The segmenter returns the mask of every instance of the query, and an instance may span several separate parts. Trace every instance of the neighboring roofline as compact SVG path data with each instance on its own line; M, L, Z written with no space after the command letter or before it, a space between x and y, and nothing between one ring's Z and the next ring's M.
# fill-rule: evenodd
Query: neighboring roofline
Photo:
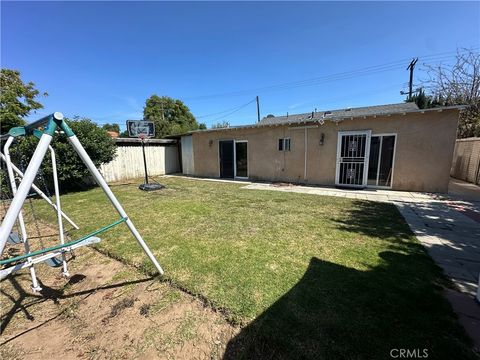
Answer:
M143 141L147 144L175 144L178 142L174 139L151 139L147 138ZM140 144L142 139L138 138L116 138L114 139L117 144L133 143L137 143Z
M178 134L170 135L165 136L164 139L169 139L178 140L183 136L191 136L193 131L190 131L190 132Z
M303 125L315 123L322 123L322 121L341 122L339 121L350 120L356 118L364 118L389 117L393 115L406 115L412 113L440 112L452 110L461 110L467 108L467 105L456 105L452 106L447 106L424 109L416 109L401 111L386 112L377 114L359 115L335 118L313 119L307 119L304 121L297 121L277 123L271 124L273 123L266 124L258 123L251 125L229 126L231 127L210 129L196 130L174 136L177 137L191 135L195 133L210 132L232 130L236 130L265 127L272 127L297 125Z

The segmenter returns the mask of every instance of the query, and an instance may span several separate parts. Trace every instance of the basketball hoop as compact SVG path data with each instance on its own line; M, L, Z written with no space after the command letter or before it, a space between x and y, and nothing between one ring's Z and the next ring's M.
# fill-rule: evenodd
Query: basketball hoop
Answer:
M145 150L145 139L150 138L155 136L155 129L153 121L137 120L127 120L126 124L129 136L130 137L135 137L141 140L145 174L145 183L139 185L139 189L146 191L150 191L159 190L165 188L165 186L158 183L149 183L146 157Z
M139 120L127 120L126 124L129 136L130 137L134 137L141 138L142 136L145 138L150 138L155 136L155 127L153 121Z

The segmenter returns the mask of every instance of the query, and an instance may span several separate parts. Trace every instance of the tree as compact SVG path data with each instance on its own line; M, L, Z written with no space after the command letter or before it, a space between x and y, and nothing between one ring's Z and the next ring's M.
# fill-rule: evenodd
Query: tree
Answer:
M433 107L433 101L432 96L426 95L424 90L425 89L421 88L417 90L418 91L411 96L413 97L409 97L404 101L407 102L415 102L419 109L424 109Z
M75 190L87 187L93 184L92 179L89 172L84 164L68 141L67 137L63 134L55 134L52 143L56 152L59 181L63 190ZM66 119L66 120L80 141L94 163L97 167L104 163L108 163L114 159L116 152L116 148L115 141L107 133L107 132L89 119L76 117L72 120ZM22 167L28 163L38 143L37 139L30 135L22 140L18 147L12 148L15 158L15 162ZM43 175L49 188L52 188L52 171L50 158L47 153L41 167Z
M103 125L102 128L107 131L111 131L116 132L120 134L120 129L119 125L114 123L110 124L111 123L107 123Z
M161 138L168 135L180 134L190 131L199 129L200 127L195 118L192 114L189 109L181 100L175 99L165 96L160 97L156 95L153 95L147 99L144 109L144 119L152 121L155 123L156 138Z
M24 83L21 79L19 71L7 69L0 69L0 133L6 133L12 127L19 126L25 123L24 118L28 116L32 110L43 109L43 105L35 100L39 95L39 91L35 88L35 84L32 82ZM46 96L49 94L45 93L42 95Z
M213 129L226 128L230 127L230 123L227 121L223 121L221 122L217 122L219 123L212 124L211 128Z
M466 109L461 111L457 135L460 138L480 136L480 55L472 50L463 49L457 51L455 64L450 66L441 64L436 66L427 66L427 71L429 78L423 82L425 86L431 90L432 101L431 106L467 105Z
M119 138L129 138L129 135L128 130L126 130L124 131L119 134Z

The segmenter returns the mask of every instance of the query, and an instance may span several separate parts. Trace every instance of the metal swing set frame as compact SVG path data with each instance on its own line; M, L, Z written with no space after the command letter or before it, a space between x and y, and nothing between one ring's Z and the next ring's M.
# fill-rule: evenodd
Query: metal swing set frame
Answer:
M7 139L1 154L1 159L6 165L9 182L13 197L0 227L0 255L3 257L5 247L17 220L25 252L21 255L0 260L0 266L6 267L0 270L0 281L15 272L25 268L29 268L32 281L32 290L41 291L35 272L34 265L54 258L61 257L63 276L69 276L65 254L79 247L93 244L101 241L96 235L124 222L136 240L160 274L163 275L164 271L100 173L76 136L64 119L62 113L56 112L25 126L12 128L6 135L0 135L2 139ZM61 210L60 195L57 172L55 151L50 144L57 129L64 132L70 143L84 163L96 182L102 189L120 216L120 219L76 240L65 242L63 223L63 218L78 230L77 225ZM22 208L31 188L56 211L59 230L60 244L32 252L31 253ZM13 164L11 160L9 149L16 137L34 135L40 140L24 173ZM55 197L55 204L33 183L36 177L47 151L50 151ZM18 188L15 174L21 179Z

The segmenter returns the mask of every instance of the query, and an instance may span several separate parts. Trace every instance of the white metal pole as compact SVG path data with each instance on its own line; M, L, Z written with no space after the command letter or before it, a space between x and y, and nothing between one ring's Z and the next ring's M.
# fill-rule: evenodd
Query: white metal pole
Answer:
M45 193L36 186L35 183L32 183L32 189L49 204L52 208L56 210L57 208L56 206ZM71 220L62 210L62 215L64 219L70 223L74 228L78 230L79 228L76 223ZM12 168L15 173L21 178L23 178L23 172L14 165L16 164L11 163ZM0 153L1 160L2 159L5 163L5 157L3 153Z
M477 288L476 296L476 300L480 303L480 273L479 276L479 284Z
M124 209L118 201L106 182L94 164L78 139L75 135L68 137L69 141L94 177L97 183L103 190L121 217L127 218L126 223L127 226L135 238L160 274L163 275L164 271L147 245L135 227L132 221L128 217Z
M56 203L57 214L57 218L59 230L60 243L63 245L65 243L64 234L63 221L61 207L59 186L57 173L56 158L55 152L51 145L49 148L51 154L52 170L53 176L55 197ZM63 268L62 275L69 278L69 274L65 254L65 252L62 252L62 258Z
M0 254L2 254L11 231L19 214L41 164L50 143L52 139L51 135L44 133L41 137L36 149L25 172L24 176L11 203L0 228Z
M15 137L10 136L7 140L5 144L4 149L7 171L10 182L10 186L12 191L12 195L15 197L17 190L16 180L14 175L10 156L9 149ZM18 215L18 220L20 228L22 240L24 245L25 252L26 254L30 253L30 248L25 224L22 212L20 208ZM29 269L32 281L32 285L31 286L34 291L40 291L41 287L39 286L34 267L32 265ZM27 260L31 261L32 257L28 257Z

